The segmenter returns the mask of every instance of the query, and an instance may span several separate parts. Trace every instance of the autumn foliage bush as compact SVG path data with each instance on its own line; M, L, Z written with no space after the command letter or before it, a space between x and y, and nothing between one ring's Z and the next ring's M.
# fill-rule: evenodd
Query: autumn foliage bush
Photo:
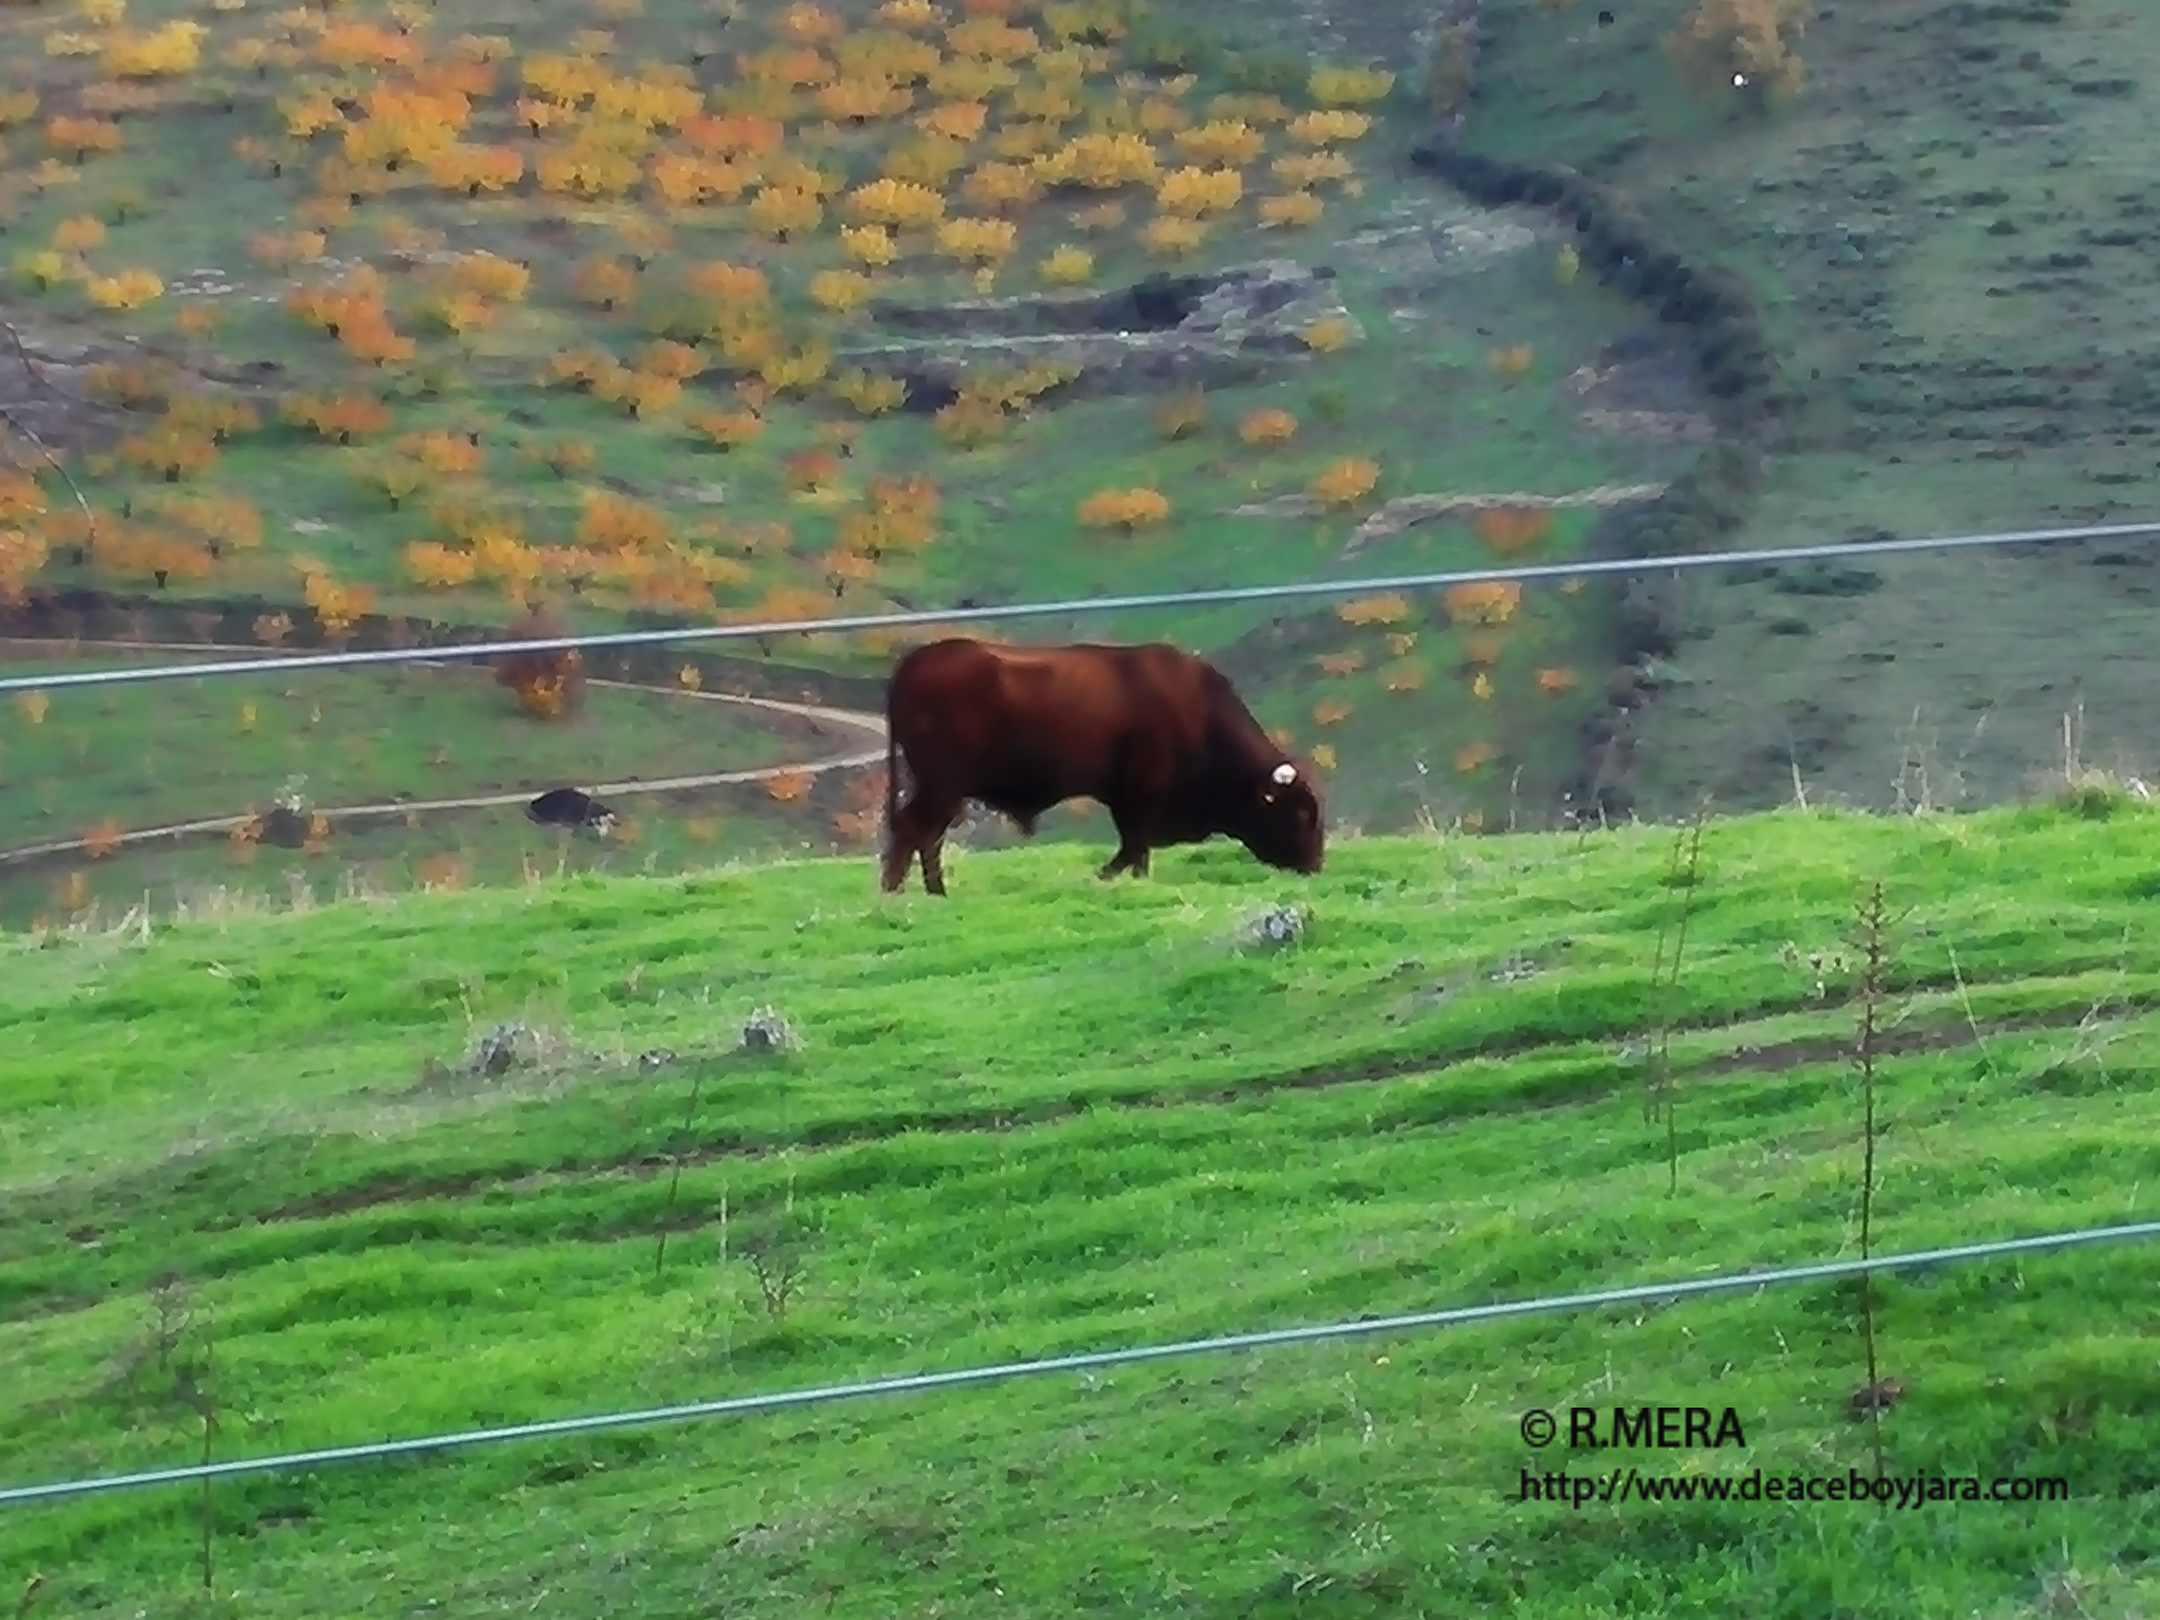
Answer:
M1411 605L1400 593L1392 593L1352 599L1337 605L1336 614L1344 623L1354 626L1382 625L1401 622L1411 616Z
M1682 76L1701 90L1717 95L1752 84L1782 95L1799 90L1805 69L1796 49L1814 5L1813 0L1701 0L1666 45Z
M1116 528L1129 535L1142 526L1160 524L1168 519L1171 508L1167 498L1158 491L1146 487L1125 490L1109 489L1098 492L1081 503L1078 513L1079 521L1087 527Z
M1471 520L1475 532L1492 548L1504 554L1523 549L1541 539L1551 531L1554 519L1550 508L1534 507L1495 507L1476 511Z
M1450 587L1443 593L1443 606L1450 620L1456 623L1494 625L1506 623L1517 612L1522 596L1521 584L1511 581L1479 581Z
M508 653L497 660L495 680L512 692L521 711L537 720L555 720L573 714L581 704L584 688L583 659L577 648ZM569 632L543 608L534 608L507 633L505 640L534 640L560 638Z
M1313 479L1308 492L1316 499L1329 507L1353 505L1371 493L1377 484L1381 472L1378 463L1368 458L1348 458L1332 464Z

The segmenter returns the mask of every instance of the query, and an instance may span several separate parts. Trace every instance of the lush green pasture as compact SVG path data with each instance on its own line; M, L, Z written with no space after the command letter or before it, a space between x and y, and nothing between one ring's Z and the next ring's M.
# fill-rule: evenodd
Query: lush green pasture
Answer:
M1912 0L1816 7L1800 45L1807 81L1796 98L1762 116L1676 97L1660 43L1691 9L1686 0L1643 0L1597 27L1594 8L1493 0L1485 6L1480 90L1465 133L1471 147L1531 161L1566 163L1614 186L1691 253L1739 272L1757 291L1799 406L1771 458L1768 490L1734 547L2141 520L2154 516L2153 339L2160 303L2149 269L2156 198L2142 143L2160 62L2160 11L2137 0L1978 5ZM2150 590L2151 542L2139 540L2017 556L1910 558L1871 568L1880 588L1835 602L1795 603L1761 582L1704 590L1681 664L1696 693L1661 698L1640 718L1646 814L1687 807L1706 788L1731 805L1788 797L1793 752L1820 791L1872 806L1892 802L1899 756L1930 755L1936 802L1973 804L2015 798L2032 766L2060 755L2065 711L2084 705L2089 753L2124 751L2132 768L2153 769L2141 739L2155 667L2141 602Z
M1897 821L1790 812L1706 827L1692 884L1670 828L1570 836L1344 840L1316 881L1278 879L1233 850L1165 856L1151 881L1102 886L1064 849L956 858L949 900L875 898L853 861L558 884L202 920L140 938L88 933L19 939L0 988L0 1366L15 1401L0 1477L24 1481L198 1456L174 1381L206 1353L219 1456L1855 1254L1863 1154L1855 900L1878 879L1892 923L1877 1035L1872 1241L1880 1251L2148 1217L2155 977L2147 968L2160 821L2097 797L2085 806ZM1025 1614L2134 1615L2154 1599L2153 1255L2127 1246L1898 1277L1876 1290L1879 1371L1904 1387L1879 1429L1886 1471L2065 1476L2075 1499L2058 1505L1557 1507L1511 1503L1522 1469L1610 1465L1526 1449L1517 1426L1529 1406L1731 1404L1747 1449L1617 1458L1660 1474L1873 1472L1872 1429L1846 1412L1866 1376L1855 1286L1798 1288L920 1396L220 1486L210 1497L219 1612L340 1616L449 1611L932 1615L964 1602ZM200 1501L180 1488L7 1510L0 1557L69 1615L200 1609ZM518 1022L529 1061L488 1076L466 1064L489 1029ZM1259 912L1306 906L1302 938L1272 951L1238 943ZM738 1049L758 1008L783 1016L800 1044L776 1055ZM1670 1028L1671 1125L1647 1115L1658 1027Z

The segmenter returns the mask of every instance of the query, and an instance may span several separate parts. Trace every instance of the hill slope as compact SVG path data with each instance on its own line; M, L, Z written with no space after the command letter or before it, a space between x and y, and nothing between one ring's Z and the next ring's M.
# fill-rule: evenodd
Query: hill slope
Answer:
M1665 489L1712 430L1682 356L1658 395L1682 437L1587 418L1606 349L1644 324L1644 310L1561 267L1564 232L1547 216L1474 208L1406 167L1424 130L1415 9L1242 0L1174 11L1111 0L876 0L722 9L681 0L577 0L479 9L364 0L266 13L231 0L92 0L78 19L0 3L0 416L0 633L48 643L101 635L231 645L438 641L519 621L535 600L574 630L771 621L1469 567L1506 555L1573 556L1626 492ZM1263 723L1335 754L1342 803L1370 822L1405 812L1393 736L1416 728L1485 815L1557 802L1579 772L1578 725L1609 674L1596 604L1553 593L1536 602L1384 596L1330 611L1241 679ZM101 782L92 808L48 762L92 710L59 692L49 719L0 714L0 765L48 821L6 847L169 823L157 768ZM357 724L280 725L271 700L244 738L220 690L189 732L225 815L242 816L288 773L348 777ZM725 688L843 704L848 686L881 678L908 634L831 632L741 647ZM1261 604L1026 624L1023 639L1166 637L1235 656L1275 615ZM375 844L409 866L501 849L504 830L449 811ZM436 799L499 738L463 725L422 739ZM194 877L128 845L96 874L108 895ZM745 857L775 841L765 816L727 814L715 847ZM0 870L0 906L44 909L50 874ZM625 747L668 751L668 723L618 722ZM408 728L430 729L438 685L395 705ZM732 795L706 792L681 821L738 809ZM364 799L411 789L383 759ZM795 844L855 807L819 804Z
M1767 111L1676 96L1666 42L1696 8L1691 0L1555 7L1540 0L1482 0L1478 91L1463 137L1473 150L1518 162L1567 165L1617 192L1676 250L1740 276L1756 297L1792 403L1758 499L1718 535L1721 549L2144 520L2153 516L2153 186L2143 167L2123 162L2152 106L2160 11L2141 0L1881 0L1807 7L1805 87ZM2065 709L2078 708L2092 754L2123 753L2122 768L2150 775L2143 715L2155 672L2143 612L2152 551L2119 541L1970 556L1913 556L1853 569L1837 593L1794 592L1795 580L1736 572L1703 583L1688 600L1673 690L1633 721L1644 814L1684 813L1704 794L1749 809L1783 798L1795 759L1816 793L1887 808L1896 789L1884 760L1932 755L1935 803L1956 809L2009 801L2061 746Z
M1863 1133L1853 1070L1855 894L1878 877L1898 926L1882 1005L1873 1242L1883 1252L2149 1216L2160 821L2039 809L1907 822L1791 813L1708 825L1691 885L1669 829L1570 837L1345 841L1308 886L1216 849L1163 860L1153 881L1101 887L1072 847L956 858L949 902L875 897L868 860L556 884L194 922L153 936L8 941L0 1007L0 1381L17 1396L0 1452L7 1482L191 1459L202 1441L175 1384L197 1371L226 1456L1853 1254ZM1541 1506L1510 1502L1523 1468L1569 1466L1517 1438L1523 1409L1584 1404L1733 1406L1746 1449L1625 1455L1646 1472L1871 1473L1870 1429L1846 1410L1866 1375L1853 1288L1823 1286L913 1397L218 1487L213 1601L200 1597L198 1497L178 1488L10 1510L0 1521L0 1567L46 1579L36 1613L842 1615L2135 1614L2154 1603L2153 1250L2117 1247L1891 1279L1877 1288L1880 1371L1906 1388L1880 1432L1888 1471L2066 1477L2068 1504ZM1673 1170L1640 1057L1686 911L1672 1015ZM1272 903L1310 908L1293 944L1241 947L1239 931ZM739 1051L746 1021L768 1006L801 1040L794 1051ZM498 1074L467 1061L512 1023Z

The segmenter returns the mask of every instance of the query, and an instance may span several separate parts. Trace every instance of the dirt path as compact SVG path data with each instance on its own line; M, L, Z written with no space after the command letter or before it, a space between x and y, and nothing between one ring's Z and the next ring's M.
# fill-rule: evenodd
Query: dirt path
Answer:
M767 780L788 775L813 775L880 764L885 756L885 727L881 715L782 700L673 688L641 683L593 679L588 686L663 693L686 700L744 705L857 732L865 746L808 761L650 780L596 784L586 790L602 797L621 797ZM0 851L0 866L84 851L94 842L104 849L231 830L254 820L252 812L131 830L114 839L93 837L59 840ZM413 799L314 807L333 822L525 804L535 791L485 794L423 800ZM264 649L222 645L95 641L72 641L66 647L199 654L208 657L260 654ZM410 666L441 669L472 660L415 659ZM56 644L15 640L9 646L44 646Z
M1437 493L1407 495L1391 499L1358 524L1339 554L1342 561L1352 560L1369 545L1413 527L1451 516L1494 510L1604 508L1654 499L1667 491L1666 483L1606 484L1553 496L1528 492ZM1310 495L1294 493L1232 508L1231 515L1253 517L1314 517L1327 511L1323 503Z

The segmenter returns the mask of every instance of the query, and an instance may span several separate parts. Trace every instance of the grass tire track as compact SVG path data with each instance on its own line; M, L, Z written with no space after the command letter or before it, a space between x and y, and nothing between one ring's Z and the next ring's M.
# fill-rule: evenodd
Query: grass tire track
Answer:
M877 1120L837 1119L794 1127L782 1135L746 1133L732 1141L706 1141L680 1154L642 1151L602 1162L503 1176L477 1171L431 1178L389 1177L219 1222L208 1231L336 1217L399 1203L629 1180L731 1160L759 1159L787 1149L823 1150L880 1143L906 1135L958 1136L1007 1132L1055 1124L1098 1112L1232 1106L1285 1093L1330 1091L1443 1072L1457 1062L1580 1051L1590 1043L1531 1040L1456 1052L1393 1057L1185 1088L1129 1087L991 1107L889 1114ZM2052 1009L1979 1023L1959 1011L1902 1024L1875 1037L1876 1057L1887 1060L1982 1046L1990 1039L2080 1027L2093 1016L2093 1002L2082 998ZM1671 1073L1674 1081L1769 1076L1852 1058L1849 1037L1804 1035L1691 1058L1674 1057ZM1630 1074L1610 1082L1573 1085L1563 1098L1538 1093L1465 1109L1430 1122L1435 1126L1596 1106L1641 1082ZM1707 1034L1741 1030L1785 1011L1763 1009L1740 1018L1674 1027L1674 1033ZM2160 995L2114 997L2109 1003L2118 1017L2160 1012ZM1621 1058L1586 1059L1616 1068ZM1849 1000L1826 1004L1830 1009L1858 1004Z

